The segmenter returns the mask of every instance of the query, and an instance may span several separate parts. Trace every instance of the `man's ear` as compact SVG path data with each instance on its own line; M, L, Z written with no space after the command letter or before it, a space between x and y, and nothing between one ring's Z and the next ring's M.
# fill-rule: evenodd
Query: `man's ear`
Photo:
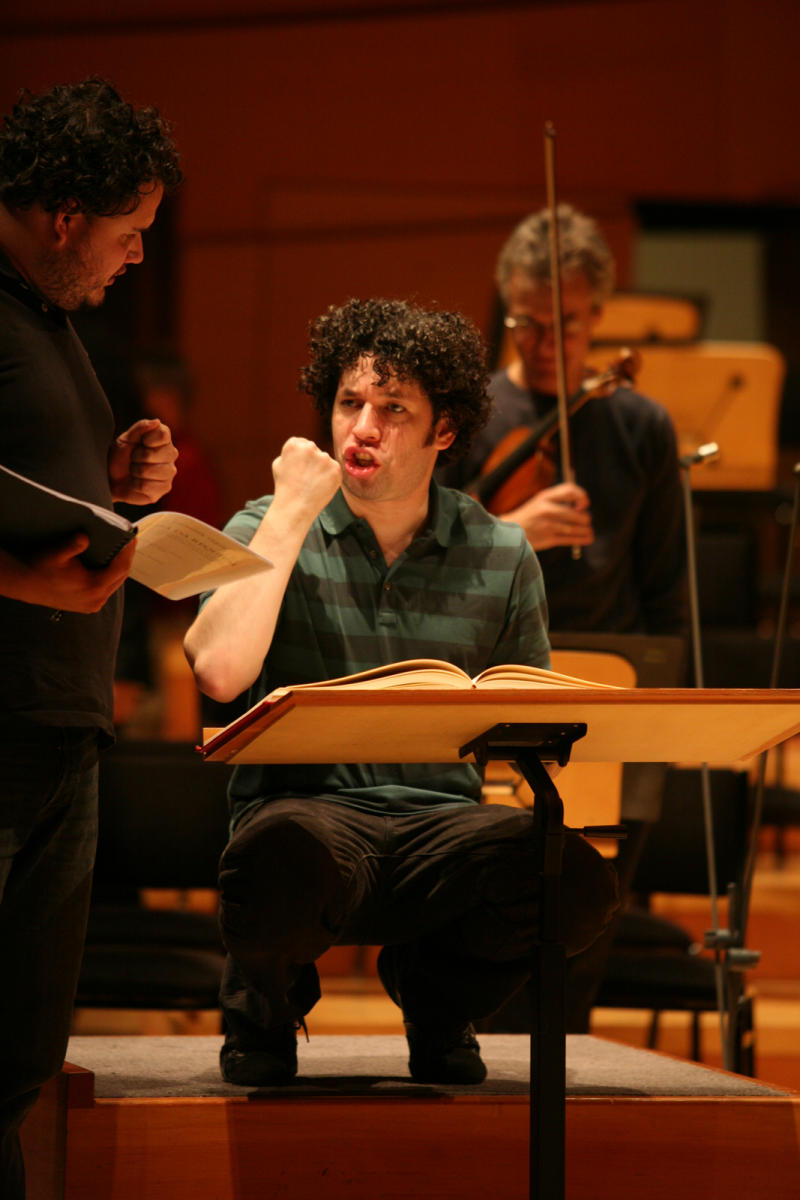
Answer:
M63 247L70 243L75 232L76 223L83 218L74 201L69 201L50 213L52 231L57 247Z
M448 417L444 416L439 419L436 426L434 436L434 442L436 449L440 451L448 448L453 442L457 435L457 430L454 430Z

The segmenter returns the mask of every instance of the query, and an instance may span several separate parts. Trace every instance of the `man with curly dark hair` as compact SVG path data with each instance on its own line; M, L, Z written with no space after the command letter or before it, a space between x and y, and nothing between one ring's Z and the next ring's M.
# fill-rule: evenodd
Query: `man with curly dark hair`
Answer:
M133 109L106 81L93 79L33 96L28 93L6 118L0 133L0 463L47 486L109 509L115 501L149 505L170 490L176 454L168 428L159 420L141 420L115 439L112 411L67 314L83 305L100 305L109 286L143 256L142 236L155 217L163 192L179 183L181 174L169 129L153 108ZM130 543L103 569L90 569L80 560L89 538L80 533L48 550L19 556L0 549L0 952L6 976L0 999L0 1192L5 1200L21 1200L26 1190L18 1130L44 1082L59 1070L65 1054L88 910L97 821L97 763L99 748L113 738L112 680L121 618L122 584L130 568L135 543Z
M484 350L478 332L461 316L387 300L353 301L325 313L312 327L309 361L300 383L331 422L332 456L304 438L290 438L273 464L275 494L251 502L227 524L228 533L270 558L275 569L207 596L184 644L198 684L213 700L229 702L249 688L249 705L283 684L322 681L400 660L427 657L449 660L472 676L491 665L510 661L549 666L545 600L538 563L520 528L498 521L462 493L441 488L431 479L439 455L456 453L486 417ZM237 767L231 786L233 833L220 865L221 921L229 958L221 994L226 1038L221 1054L222 1075L230 1083L253 1086L290 1082L298 1070L296 1029L321 995L315 960L333 944L380 944L380 979L404 1014L412 1078L421 1082L479 1084L487 1075L471 1021L493 1011L525 981L537 922L537 888L530 817L516 809L480 805L480 777L471 765L344 763ZM579 837L568 834L564 856L565 938L573 952L598 936L614 906L614 887L603 859Z
M379 382L384 385L391 374L401 381L414 380L430 400L434 424L447 417L450 429L457 434L451 444L440 449L438 463L448 462L467 453L473 437L488 420L487 376L484 350L478 331L459 313L424 311L403 301L373 300L365 303L354 300L342 308L333 307L315 323L310 342L311 362L301 371L301 386L312 398L315 406L326 420L330 420L343 371L355 366L364 354L369 354Z

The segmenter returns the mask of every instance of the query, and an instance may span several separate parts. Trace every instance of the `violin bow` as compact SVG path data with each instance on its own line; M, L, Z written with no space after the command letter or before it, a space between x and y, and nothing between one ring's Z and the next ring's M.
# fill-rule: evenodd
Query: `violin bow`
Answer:
M554 339L556 354L556 376L561 470L563 482L572 483L576 480L572 466L566 388L566 370L562 315L560 253L560 246L557 213L555 160L555 131L553 123L549 121L545 123L544 143L547 194L550 217L549 229L551 289L553 303ZM580 546L572 546L572 557L576 560L582 556Z

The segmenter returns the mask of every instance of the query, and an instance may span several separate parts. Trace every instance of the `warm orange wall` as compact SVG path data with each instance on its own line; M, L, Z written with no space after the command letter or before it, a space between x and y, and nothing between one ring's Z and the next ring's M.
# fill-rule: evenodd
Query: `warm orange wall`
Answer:
M795 65L800 9L794 0L641 0L632 2L530 6L487 4L484 10L301 22L129 29L4 37L0 49L0 105L7 110L20 86L39 87L92 72L108 75L135 101L156 103L174 122L188 172L179 207L180 330L183 349L199 376L197 427L220 461L231 507L270 486L268 464L289 432L314 433L313 419L294 387L308 320L328 304L354 294L408 294L462 308L485 327L491 303L493 262L501 241L516 218L544 201L542 127L548 117L557 125L559 194L596 212L615 246L625 280L632 200L646 198L796 201L800 195L800 158L795 145L800 116ZM30 0L31 21L45 0Z

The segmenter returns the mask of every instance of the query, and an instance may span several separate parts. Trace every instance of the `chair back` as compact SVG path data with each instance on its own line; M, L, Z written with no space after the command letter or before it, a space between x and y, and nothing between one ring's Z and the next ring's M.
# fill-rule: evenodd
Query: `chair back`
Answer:
M620 823L622 808L623 763L579 763L571 763L559 774L557 786L564 806L564 819L567 826L579 828L589 825L616 825ZM551 662L553 670L597 682L628 688L638 686L637 671L632 659L616 650L604 649L601 643L589 648L571 645L567 634L561 645L552 645ZM612 857L617 853L617 842L604 839L595 843L603 856Z
M588 632L550 634L551 662L554 670L593 681L625 687L672 687L684 683L687 645L682 637ZM590 825L615 825L624 820L654 821L659 817L665 768L663 764L637 763L571 763L558 775L558 789L564 805L565 823L574 829ZM508 803L509 769L503 768L487 774L488 784L498 790L497 802ZM525 807L532 803L529 786L523 781L516 781L514 791L515 801ZM617 854L616 842L601 840L596 846L606 857Z
M640 895L657 893L706 895L710 892L700 769L671 766L667 769L661 819L652 826L644 844L632 882L632 891ZM746 771L720 768L709 770L709 776L717 885L720 894L724 894L728 884L741 881L747 851L750 804L749 778Z
M617 825L620 817L623 764L611 762L597 763L570 763L558 775L557 786L564 808L564 821L569 827L580 828L590 824ZM625 687L636 687L636 673L631 661L620 654L601 650L565 649L552 650L551 663L553 670L596 682ZM516 799L525 807L531 806L533 801L529 786L523 779L516 786ZM604 839L597 842L597 849L609 857L616 853L616 843Z

